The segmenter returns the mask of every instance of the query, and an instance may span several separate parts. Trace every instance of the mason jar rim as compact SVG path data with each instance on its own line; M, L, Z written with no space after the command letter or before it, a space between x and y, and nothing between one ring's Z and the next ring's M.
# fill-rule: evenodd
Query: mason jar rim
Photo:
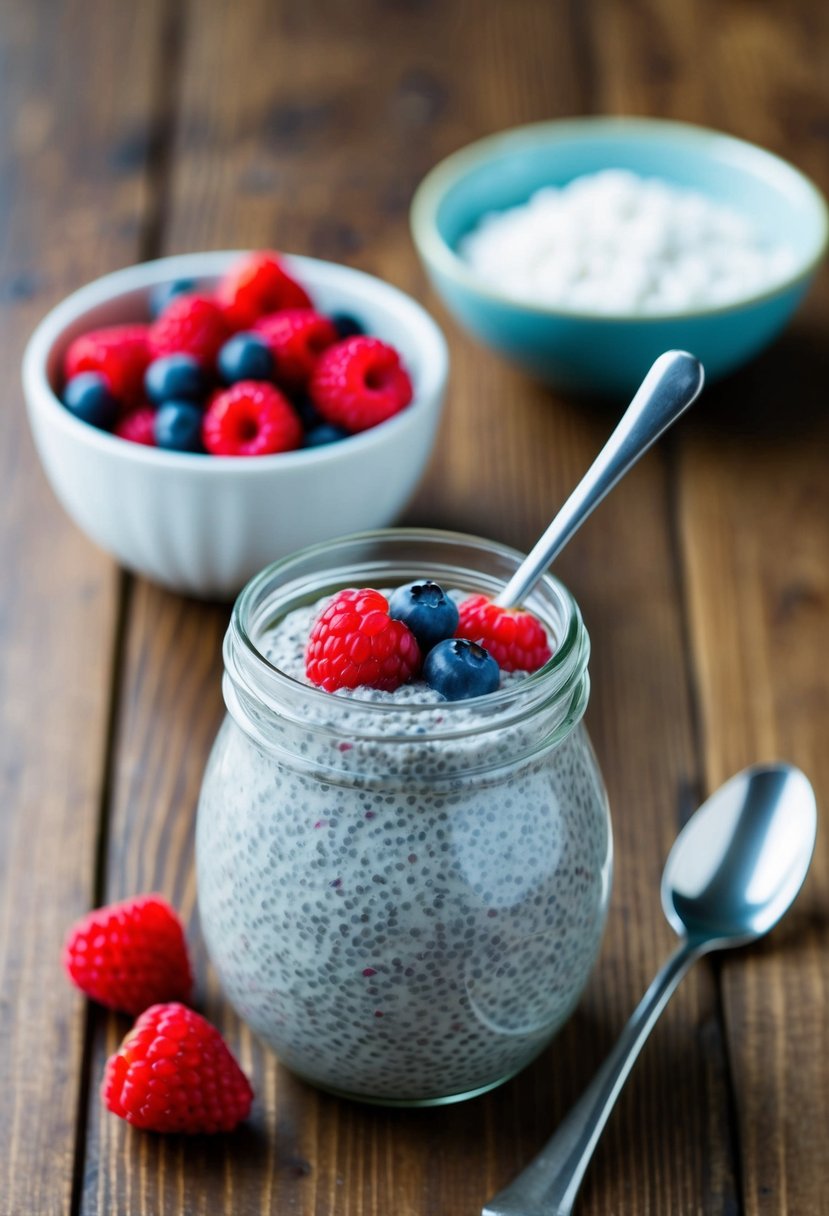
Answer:
M401 703L339 697L296 679L267 660L253 638L275 606L281 603L286 610L273 617L274 623L290 611L290 592L301 594L304 605L348 584L333 576L358 568L358 562L344 569L336 554L349 548L424 543L476 552L503 563L507 577L525 556L515 548L470 534L440 529L408 527L363 531L313 545L270 563L247 583L235 601L224 643L225 670L235 686L239 681L252 698L277 713L292 703L305 704L317 720L350 708L376 722L381 735L388 715L411 715L413 723L435 713L435 702ZM447 729L439 734L452 735L452 717L462 712L467 723L470 711L496 717L518 698L527 713L537 705L551 705L568 696L586 673L590 644L577 602L562 582L546 573L525 600L527 607L540 604L542 592L551 597L561 612L561 629L551 659L536 671L485 696L439 704L447 719ZM466 573L475 575L476 588L494 593L504 584L495 576L466 567ZM359 563L359 568L368 573L390 563L389 558ZM308 566L330 554L332 561L309 579ZM451 578L451 569L436 562L437 573L423 573L422 577L435 577L445 569Z

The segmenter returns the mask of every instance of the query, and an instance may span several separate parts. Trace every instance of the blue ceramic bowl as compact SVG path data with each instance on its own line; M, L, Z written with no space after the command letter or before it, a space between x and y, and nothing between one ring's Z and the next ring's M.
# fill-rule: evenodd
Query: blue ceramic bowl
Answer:
M711 130L660 120L617 118L590 118L540 123L510 130L467 146L438 164L421 183L412 202L411 221L414 240L432 283L453 315L475 338L554 387L583 392L629 396L659 353L670 348L690 349L703 363L709 380L733 370L754 356L780 332L804 295L826 250L829 221L825 199L811 182L791 165L757 146ZM600 315L514 301L480 279L456 251L458 241L487 212L521 204L542 185L562 185L577 176L612 167L627 169L643 176L657 176L682 187L694 189L746 213L766 232L795 251L796 265L790 274L771 289L730 304L667 315Z

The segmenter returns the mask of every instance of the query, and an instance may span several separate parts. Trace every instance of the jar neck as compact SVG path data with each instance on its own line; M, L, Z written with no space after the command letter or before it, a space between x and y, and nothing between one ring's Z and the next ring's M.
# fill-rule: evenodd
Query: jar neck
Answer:
M391 753L396 746L456 742L526 727L521 733L529 750L560 741L583 716L589 693L589 639L577 605L564 586L550 576L543 577L524 604L544 622L555 641L553 657L539 670L486 696L465 701L407 705L339 697L299 682L274 666L264 657L264 639L285 616L346 586L392 587L419 578L433 578L447 588L495 595L522 561L517 551L466 535L431 530L397 529L361 534L311 548L267 567L248 584L236 602L224 645L226 706L238 725L261 746L282 752L295 750L298 732L347 746L373 745ZM336 767L337 746L330 749Z

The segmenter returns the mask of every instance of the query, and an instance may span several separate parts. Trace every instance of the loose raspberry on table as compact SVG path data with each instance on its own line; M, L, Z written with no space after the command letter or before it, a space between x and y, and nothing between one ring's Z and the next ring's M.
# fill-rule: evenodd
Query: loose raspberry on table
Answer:
M499 607L486 596L479 594L462 601L459 606L459 623L454 636L468 639L485 648L503 671L535 671L550 659L552 653L546 633L540 621L529 611Z
M228 323L233 330L249 329L258 318L285 308L312 308L312 302L304 288L286 272L278 255L270 251L261 251L247 255L223 277L217 291L217 298L225 313Z
M391 691L410 680L420 671L421 655L416 639L405 624L389 616L387 599L374 589L346 589L335 595L317 619L311 631L306 650L306 675L311 682L327 691L362 686Z
M144 406L133 410L122 416L115 426L113 433L121 439L149 446L156 446L154 431L155 412L150 406Z
M149 328L148 344L151 356L155 359L174 354L187 354L197 359L202 366L208 369L213 368L219 350L230 335L230 329L222 309L214 300L206 296L193 294L182 294L173 298L162 314Z
M74 339L67 350L64 362L64 380L68 381L82 372L98 372L105 378L113 395L125 406L133 405L143 396L143 376L151 357L148 344L149 326L140 324L124 324L90 331Z
M247 456L264 455L296 449L302 443L303 427L296 412L288 400L277 388L264 382L240 381L231 387L214 395L204 416L202 433L205 449L215 456Z
M339 341L323 352L317 363L310 381L309 389L313 404L326 421L342 426L353 433L373 427L396 414L412 400L413 393L411 381L394 348L376 338L359 335Z
M159 895L144 895L99 908L89 913L70 928L63 950L63 964L72 981L92 999L109 1008L135 1014L160 1001L188 998L193 982L182 925L174 909Z
M108 1059L101 1094L108 1109L137 1128L158 1132L194 1134L232 1131L249 1114L253 1098L253 1089L216 1028L200 1015L178 1003L154 1004L143 1013L116 1053Z
M259 318L253 329L264 337L276 360L276 376L279 382L289 389L301 389L306 386L323 351L338 341L338 335L332 321L311 309L297 309L291 308Z

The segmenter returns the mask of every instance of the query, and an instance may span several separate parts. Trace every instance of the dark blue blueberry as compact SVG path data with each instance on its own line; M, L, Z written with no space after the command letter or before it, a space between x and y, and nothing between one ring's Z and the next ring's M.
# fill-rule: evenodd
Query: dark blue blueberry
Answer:
M343 428L323 422L311 428L305 435L303 446L307 448L323 446L340 441L349 437L349 432Z
M154 437L159 448L176 451L191 452L203 452L202 433L203 412L197 405L187 401L168 401L159 408L154 421Z
M364 326L356 318L349 314L341 313L331 315L330 319L341 340L351 336L362 335L365 331Z
M399 587L392 594L389 601L389 612L391 616L405 623L416 638L423 653L440 641L452 637L458 625L459 615L457 606L445 593L438 583L431 580L421 580Z
M297 413L305 430L309 431L317 427L323 423L323 419L318 413L310 397L304 393L300 393L293 396L292 400Z
M111 430L116 420L118 412L118 402L111 392L107 380L98 372L83 372L70 379L65 386L63 394L63 402L67 409L77 418L100 429Z
M225 343L219 351L217 365L221 379L228 385L244 380L272 380L275 372L275 359L265 339L259 334L248 332L242 332L236 334Z
M179 295L195 291L198 286L196 280L184 279L171 282L160 283L151 290L149 301L149 308L151 319L155 320L161 315L172 300Z
M153 361L146 369L144 383L146 392L151 401L159 405L171 400L201 402L206 397L209 387L208 376L199 361L190 355L181 353L164 356Z
M423 676L431 687L450 701L466 699L490 693L499 688L500 672L498 664L484 648L466 639L450 638L440 642L427 654L423 667Z

